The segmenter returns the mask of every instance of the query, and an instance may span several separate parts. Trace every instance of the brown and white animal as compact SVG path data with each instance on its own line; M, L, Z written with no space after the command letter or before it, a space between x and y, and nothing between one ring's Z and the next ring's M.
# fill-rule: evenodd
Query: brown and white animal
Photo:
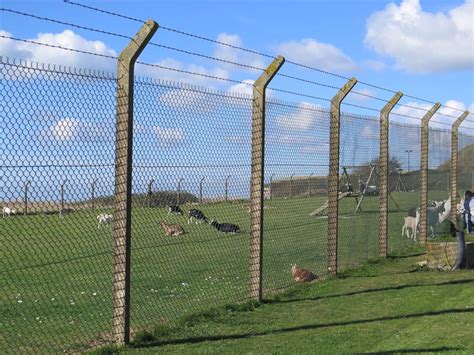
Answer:
M6 216L11 217L11 214L16 214L16 210L15 208L3 207L3 217L5 218Z
M111 224L113 220L113 216L110 214L109 214L102 213L97 216L98 224L98 229L100 229L101 225L106 225Z
M165 233L166 236L176 236L183 235L185 232L183 228L180 225L176 224L168 224L164 221L160 221L159 224Z
M311 281L315 280L317 277L315 274L310 271L297 266L296 264L293 264L291 270L293 278L296 282L300 282Z
M402 236L406 235L407 237L411 239L416 240L417 236L417 226L418 222L416 218L417 217L413 217L409 216L408 217L404 217L404 225L402 228ZM411 230L411 235L410 233Z

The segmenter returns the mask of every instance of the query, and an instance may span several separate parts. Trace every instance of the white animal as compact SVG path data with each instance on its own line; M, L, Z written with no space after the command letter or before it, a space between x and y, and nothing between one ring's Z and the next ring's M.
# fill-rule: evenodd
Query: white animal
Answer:
M11 214L16 214L16 210L15 208L3 207L3 217L5 218L6 216L11 217Z
M438 223L440 224L442 223L450 217L451 211L451 197L450 197L445 201L444 202L444 211L439 214L439 219ZM438 205L437 207L439 207Z
M113 220L113 216L111 214L107 214L103 213L97 216L98 224L98 229L100 229L101 225L106 225L111 224Z
M437 226L440 222L440 215L444 215L446 201L442 201L440 202L436 202L435 207L428 207L427 210L427 224L431 231L431 233L430 237L435 237L436 235L436 230ZM416 223L417 227L419 226L420 216L420 208L417 208L416 213ZM449 205L450 207L450 202Z
M403 237L406 233L406 236L411 239L416 240L417 236L417 229L418 223L417 225L418 220L414 217L408 216L409 217L404 217L404 225L402 228L402 235ZM411 236L410 233L410 229L411 231Z

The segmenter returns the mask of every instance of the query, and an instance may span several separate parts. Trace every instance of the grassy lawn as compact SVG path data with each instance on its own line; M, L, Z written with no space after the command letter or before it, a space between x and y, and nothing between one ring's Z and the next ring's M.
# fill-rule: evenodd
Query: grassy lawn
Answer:
M84 349L110 336L112 307L112 233L110 227L98 229L96 215L107 210L99 209L95 211L79 211L61 218L55 215L16 216L0 220L0 351L52 352L67 349ZM243 231L238 235L222 235L208 225L187 225L185 217L167 215L163 208L133 208L132 244L131 319L133 333L160 325L172 325L183 317L219 305L247 300L248 289L249 231L249 216L244 202L207 204L200 207L208 217L217 217L219 221L237 223ZM267 298L282 290L294 285L289 268L293 263L309 268L321 276L326 275L326 251L327 217L310 217L309 213L324 203L324 197L277 199L265 202L264 238L264 290ZM341 272L377 255L378 224L378 197L367 197L363 204L361 213L354 215L355 199L343 199L340 205L338 261ZM418 193L398 193L393 195L401 207L401 212L390 204L389 223L389 248L392 255L405 255L420 252L414 243L399 235L407 209L418 204ZM180 237L165 237L157 223L162 219L183 225L187 233Z
M472 271L450 272L438 272L418 271L414 263L422 257L401 257L381 261L375 260L359 268L348 271L338 278L315 283L299 285L284 293L268 297L263 305L257 306L250 304L215 308L208 311L182 318L173 325L157 327L153 332L139 334L132 347L121 349L120 352L187 353L337 353L434 352L443 351L472 353L474 349L474 335L472 331L474 324L474 279Z

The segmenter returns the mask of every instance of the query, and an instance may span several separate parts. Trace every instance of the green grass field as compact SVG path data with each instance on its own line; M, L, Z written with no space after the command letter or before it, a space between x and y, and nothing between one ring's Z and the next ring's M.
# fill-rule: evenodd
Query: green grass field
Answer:
M0 220L0 351L60 351L66 349L82 349L105 342L110 338L112 297L112 227L98 229L96 215L107 210L75 212L62 218L55 215L16 216ZM179 216L168 216L163 208L133 208L132 244L131 315L133 332L171 324L182 317L221 304L245 301L248 293L249 231L249 215L242 201L200 206L207 216L216 217L221 222L238 223L243 233L236 235L223 235L208 225L187 225L187 218ZM265 202L264 243L264 290L267 297L294 284L289 270L292 263L309 268L321 276L326 274L326 249L327 219L310 217L309 213L321 205L325 199L321 197L310 198L278 199ZM367 197L363 204L363 211L356 215L352 214L355 204L354 199L343 199L340 205L338 261L341 271L378 255L378 197ZM389 248L392 255L405 255L420 250L411 242L399 235L407 209L418 204L418 193L398 193L393 195L403 210L399 212L390 204L389 225ZM187 233L179 237L165 237L157 223L162 219L183 225Z

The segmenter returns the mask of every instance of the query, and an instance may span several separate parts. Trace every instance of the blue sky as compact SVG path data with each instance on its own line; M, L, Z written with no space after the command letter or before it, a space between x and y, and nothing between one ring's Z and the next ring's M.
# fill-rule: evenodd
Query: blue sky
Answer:
M84 4L142 19L152 18L162 26L274 55L282 54L289 60L387 88L463 110L474 111L474 0L440 1L427 0L367 1L97 1L79 0ZM234 102L227 121L222 119L225 105L210 112L197 109L203 101L199 96L177 97L172 89L156 91L163 108L159 117L146 110L146 95L142 96L142 110L138 109L137 121L143 121L136 131L138 136L144 135L143 142L157 140L146 149L166 150L169 155L161 158L188 164L197 161L211 163L228 159L241 163L248 158L248 119L233 127L232 118L249 116L250 110ZM314 154L327 152L327 126L317 120L318 116L305 111L328 107L328 102L314 97L330 99L337 90L277 76L269 86L303 94L294 95L271 91L268 98L288 102L293 110L274 105L268 128L276 143L287 142L286 146L272 145L267 158L276 164L284 161L309 162L315 166L326 164L328 160ZM25 17L2 11L0 15L0 34L109 55L116 56L128 41L124 39ZM70 111L53 109L49 119L36 124L35 138L49 136L55 144L41 144L61 150L69 144L70 158L81 156L92 147L110 143L103 136L113 131L113 112L103 113L109 127L102 130L96 121ZM1 0L1 7L131 36L137 32L141 24L66 4L62 1L19 1ZM156 47L148 46L140 57L140 61L250 83L258 76L258 72ZM0 55L43 63L53 63L75 67L115 71L115 62L111 60L22 43L0 38ZM230 49L213 43L159 29L152 42L258 67L265 67L270 63L268 58ZM376 156L378 125L371 124L354 124L355 129L342 135L341 159L349 164L359 164ZM243 95L252 93L249 85L221 81L138 65L136 71L137 75L194 85L224 92L233 91ZM346 83L344 79L285 64L280 73L338 87ZM384 102L350 94L347 102L380 110ZM392 93L359 84L353 90L388 100ZM213 137L220 142L205 139L203 131L217 124L228 127ZM394 111L407 115L421 117L425 111L398 106ZM431 104L406 97L400 102L413 107L430 108ZM400 160L405 163L404 146L415 145L419 135L414 133L412 144L399 138ZM345 111L365 115L378 116L377 112L343 105ZM449 128L436 122L451 123L454 118L438 115L431 126L441 129ZM166 114L188 119L186 127L163 118ZM26 144L22 153L44 155L45 151ZM164 178L171 187L182 172L173 171ZM417 120L392 115L393 120L406 124L418 124ZM247 170L238 172L243 189L247 188ZM208 120L206 126L187 114L186 110L198 113L199 119ZM462 112L444 107L441 112L458 117ZM473 132L474 122L465 122L465 133ZM295 174L308 175L312 170L301 167ZM283 177L290 174L284 168L273 171ZM198 147L204 145L210 154L199 154ZM437 142L446 146L447 141L440 138ZM106 93L113 101L113 90ZM32 142L31 137L24 136L25 142ZM82 151L77 143L82 138Z

